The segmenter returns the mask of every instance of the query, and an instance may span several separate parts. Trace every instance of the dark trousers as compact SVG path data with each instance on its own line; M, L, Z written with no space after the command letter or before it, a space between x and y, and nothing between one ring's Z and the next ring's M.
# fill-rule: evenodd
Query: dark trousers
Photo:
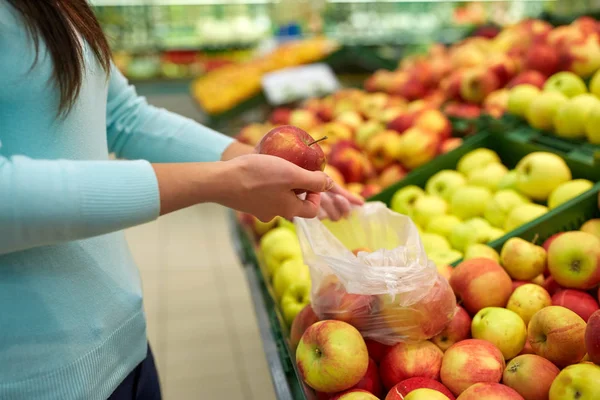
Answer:
M152 352L149 345L146 359L141 362L125 379L117 388L109 398L108 400L161 400L160 384Z

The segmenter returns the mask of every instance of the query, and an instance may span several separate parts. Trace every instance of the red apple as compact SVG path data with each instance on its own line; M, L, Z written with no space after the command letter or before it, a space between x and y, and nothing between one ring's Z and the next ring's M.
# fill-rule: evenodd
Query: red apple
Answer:
M544 248L547 252L549 248L551 243L558 237L564 233L565 232L560 232L555 234L554 234L547 239L546 239L542 245L543 249Z
M326 164L326 160L322 150L318 143L310 135L300 128L286 125L275 128L270 131L265 135L257 146L257 153L280 157L310 171L323 171Z
M532 354L536 354L528 340L526 342L524 346L524 347L519 354L519 355Z
M414 169L432 160L438 153L441 141L438 135L434 133L415 126L404 132L400 137L399 143L400 149L398 158L401 164L408 169Z
M452 133L452 127L449 120L447 118L442 112L437 109L427 109L417 114L414 122L414 126L420 127L428 131L436 133L442 141L449 138Z
M481 115L482 109L481 107L475 104L451 102L447 104L444 108L444 112L447 116L464 119L476 119Z
M292 112L292 110L288 108L282 107L278 108L276 108L271 114L269 120L272 124L279 125L288 125L290 122L290 116Z
M465 73L461 82L460 93L462 98L471 103L477 104L481 104L488 95L500 87L500 83L498 77L493 73L483 68L474 68L476 69L469 70Z
M378 397L382 396L383 389L377 365L373 359L369 359L369 365L367 371L363 377L352 389L361 389L369 392L373 394Z
M450 278L450 284L457 296L462 300L464 308L468 311L473 314L486 307L505 307L512 292L512 281L510 277L500 265L491 259L483 258L475 258L461 262L455 269Z
M458 400L524 400L524 398L517 392L513 389L500 383L487 382L483 383L476 383L468 388L459 396Z
M512 283L512 291L514 292L515 289L523 285L530 283L530 282L527 281L515 280Z
M491 60L488 61L488 65L487 67L489 72L495 75L498 81L498 88L504 87L516 74L518 69L518 65L516 61L512 58L505 54L500 53L493 55Z
M395 118L388 123L387 126L388 129L395 131L399 133L402 133L408 129L413 126L418 113L412 112L408 112L400 115Z
M558 292L563 289L554 279L554 278L550 276L550 277L546 278L543 285L544 289L552 296Z
M507 365L503 375L503 383L516 391L522 396L528 400L547 400L549 391L552 383L560 371L556 366L549 361L537 355L528 354L518 356L512 359Z
M440 333L452 318L456 309L456 299L446 279L440 277L423 297L415 303L413 296L402 292L394 295L380 295L378 305L378 322L382 325L377 327L371 336L379 335L384 340L403 338L414 341L421 340L426 340Z
M524 68L527 70L533 70L538 71L545 76L549 76L557 72L559 67L559 53L556 49L546 44L535 44L527 51L524 63Z
M369 183L365 185L364 186L360 192L360 196L365 199L368 199L378 194L382 191L383 188L379 185L374 183Z
M364 390L358 389L353 389L344 392L336 396L331 398L331 400L378 400L378 398L369 392Z
M343 285L337 278L331 276L322 282L313 301L313 307L317 315L320 319L331 320L337 320L347 322L360 330L369 325L373 318L371 314L373 306L374 296L347 293Z
M381 173L378 178L379 185L383 188L388 187L398 182L404 178L406 174L406 170L403 169L401 165L397 164L393 164L384 169Z
M600 311L595 311L589 319L587 325L585 335L585 342L587 353L591 361L600 366Z
M365 147L365 151L371 161L372 165L377 171L381 171L398 160L400 152L401 135L392 130L386 130L376 134L368 140Z
M368 369L369 361L367 349L363 339L358 331L347 323L340 321L327 320L318 322L310 326L304 333L296 350L296 361L299 373L306 384L316 390L329 393L346 390L357 384L364 376Z
M462 307L458 306L456 313L449 324L444 329L441 333L432 338L432 342L436 344L442 351L445 351L454 344L458 342L469 338L471 334L471 319L467 312Z
M310 304L307 304L296 316L293 321L290 331L290 345L293 350L295 350L304 332L313 324L319 321Z
M405 380L395 385L388 393L385 400L402 400L411 392L417 389L426 388L435 390L447 396L449 400L455 400L454 395L444 385L437 381L429 378L419 377L413 377Z
M528 328L528 340L536 354L545 358L562 368L580 361L584 356L586 352L585 343L585 334L586 324L584 320L572 311L566 308L558 306L549 306L542 309L535 313L529 323Z
M504 358L501 351L489 342L477 339L468 339L457 343L450 347L444 355L440 375L442 383L455 395L459 395L473 384L487 382L496 383L500 382L505 366Z
M436 345L428 341L423 341L416 343L399 343L392 347L385 355L380 364L380 374L385 387L389 389L398 383L409 378L416 377L424 377L434 379L439 379L439 374L442 363L443 353Z
M335 144L332 148L328 163L330 164L340 171L347 183L360 183L365 181L374 175L374 170L372 165L366 156L350 142L342 141Z
M597 286L600 281L600 239L590 233L578 231L572 231L564 233L553 240L548 249L548 268L551 274L560 285L571 288L580 289L589 289Z
M370 339L364 339L368 349L369 355L375 362L380 363L381 360L390 348L392 347Z
M542 89L546 80L546 78L543 74L538 71L531 70L527 70L520 73L516 76L508 83L506 87L510 89L515 86L522 84L530 84L539 88Z
M587 322L591 315L600 308L596 300L590 295L582 291L567 289L559 291L552 296L552 304L556 306L561 306L569 309L574 312Z

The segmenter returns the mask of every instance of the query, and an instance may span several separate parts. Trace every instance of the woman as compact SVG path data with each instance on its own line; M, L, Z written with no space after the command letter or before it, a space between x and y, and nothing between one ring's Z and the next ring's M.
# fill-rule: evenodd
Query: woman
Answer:
M269 220L276 215L315 218L320 207L335 220L348 212L351 203L361 203L334 185L324 173L306 171L279 158L252 154L252 149L180 116L149 106L111 64L108 44L86 0L0 0L0 241L0 399L159 399L160 390L147 340L139 277L121 230L156 219L160 215L203 202L214 202ZM304 201L292 193L295 188L309 192ZM135 161L108 161L109 151L121 158Z

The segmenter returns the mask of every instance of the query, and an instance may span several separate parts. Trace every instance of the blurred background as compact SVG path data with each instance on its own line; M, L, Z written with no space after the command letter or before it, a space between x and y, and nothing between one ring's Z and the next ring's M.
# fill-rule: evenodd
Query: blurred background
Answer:
M380 70L395 70L402 58L427 51L434 44L451 44L471 35L492 36L502 27L530 17L557 23L567 22L582 14L594 15L600 8L600 0L425 1L371 0L91 0L92 4L111 43L116 64L150 103L184 115L229 135L236 135L246 126L266 120L272 111L281 104L272 99L284 97L286 105L307 96L281 87L266 86L266 79L283 70L307 64L322 63L333 73L335 85L360 88L367 77ZM150 338L156 356L165 399L235 399L274 400L277 381L267 347L272 344L260 328L250 287L230 238L228 211L216 205L204 205L185 210L126 232L143 277ZM320 83L333 81L325 75ZM317 88L310 93L320 94Z

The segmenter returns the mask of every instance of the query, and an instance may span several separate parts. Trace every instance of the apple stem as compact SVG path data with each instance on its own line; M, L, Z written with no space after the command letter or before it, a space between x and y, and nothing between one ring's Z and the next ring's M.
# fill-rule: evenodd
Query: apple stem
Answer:
M309 146L309 147L315 144L325 140L329 137L325 136L319 139L315 140L307 145Z
M539 234L536 233L533 239L532 240L532 244L534 244L535 245L539 238Z

